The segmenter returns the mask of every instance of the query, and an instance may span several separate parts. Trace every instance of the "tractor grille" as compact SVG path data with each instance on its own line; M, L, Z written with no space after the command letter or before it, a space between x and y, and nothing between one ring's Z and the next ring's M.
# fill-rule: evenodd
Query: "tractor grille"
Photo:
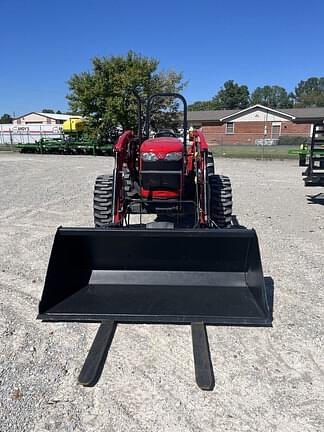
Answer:
M143 162L142 166L141 179L141 186L146 190L179 190L181 186L182 166L182 160L178 161L173 161L169 162L161 160L163 161L149 162Z
M177 161L169 161L160 160L156 161L148 162L143 161L142 164L142 171L182 171L182 168L183 160Z

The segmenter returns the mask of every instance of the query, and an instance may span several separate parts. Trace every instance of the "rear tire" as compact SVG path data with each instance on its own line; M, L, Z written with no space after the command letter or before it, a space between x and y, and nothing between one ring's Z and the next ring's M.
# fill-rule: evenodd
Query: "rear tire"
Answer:
M93 201L94 215L94 223L96 228L101 228L107 226L113 222L112 218L113 196L113 176L105 175L101 175L96 178L94 189L94 197Z
M232 214L232 192L231 183L229 177L220 175L209 175L210 197L210 217L212 221L216 223L219 228L228 228L231 226Z

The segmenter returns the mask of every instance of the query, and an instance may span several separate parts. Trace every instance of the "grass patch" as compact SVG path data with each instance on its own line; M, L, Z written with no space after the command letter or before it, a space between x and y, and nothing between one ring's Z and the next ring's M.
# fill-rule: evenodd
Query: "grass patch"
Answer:
M221 145L217 146L213 145L209 147L213 153L215 157L241 158L266 159L276 159L280 160L289 159L298 159L298 155L289 155L287 150L293 149L298 147L294 146L283 145L271 146L264 146L262 149L262 146L250 145Z

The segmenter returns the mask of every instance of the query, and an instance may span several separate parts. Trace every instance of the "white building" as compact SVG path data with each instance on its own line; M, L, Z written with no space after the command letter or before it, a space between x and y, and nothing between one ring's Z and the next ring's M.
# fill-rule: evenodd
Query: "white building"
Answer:
M31 112L18 117L13 120L13 126L32 125L61 125L67 120L71 118L81 118L81 116L72 115L64 114L56 114L36 112Z

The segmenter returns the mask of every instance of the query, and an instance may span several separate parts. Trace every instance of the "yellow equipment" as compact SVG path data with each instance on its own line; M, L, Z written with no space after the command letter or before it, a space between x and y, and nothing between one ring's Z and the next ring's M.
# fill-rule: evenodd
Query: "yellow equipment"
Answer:
M85 125L85 120L78 118L70 118L63 123L63 131L67 133L72 132L78 132L83 130Z

